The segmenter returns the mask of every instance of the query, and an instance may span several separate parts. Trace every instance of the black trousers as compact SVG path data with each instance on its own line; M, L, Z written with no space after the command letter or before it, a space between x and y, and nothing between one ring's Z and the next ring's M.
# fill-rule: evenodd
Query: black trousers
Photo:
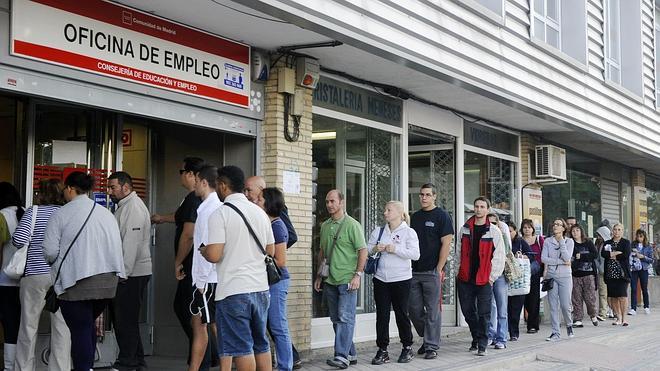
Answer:
M71 351L74 371L87 371L93 368L97 340L95 320L104 310L110 301L109 299L100 299L98 300L72 301L60 300L60 309L64 319L71 334Z
M458 294L462 312L469 326L472 337L472 345L477 346L479 350L485 350L488 344L488 338L487 334L490 318L491 308L491 304L493 297L491 285L487 284L479 286L475 284L457 280L458 290Z
M514 337L519 338L519 325L521 312L525 302L526 295L519 295L515 296L508 296L508 303L507 308L508 328L509 334L512 339Z
M184 278L178 282L173 304L174 313L179 321L181 327L188 339L188 354L187 363L190 364L190 353L192 346L192 328L191 321L192 315L190 311L189 306L193 298L192 293L193 295L192 279L190 274L186 274Z
M390 307L394 310L398 330L402 345L405 347L413 345L413 338L410 320L408 316L408 303L412 279L401 281L388 283L381 281L374 277L373 279L374 289L374 298L376 305L376 316L377 346L381 349L387 349L390 339L389 335Z
M21 311L20 299L18 286L0 286L0 322L4 330L4 343L9 344L16 344L19 330Z
M540 320L539 316L540 306L540 275L531 275L531 281L530 292L526 295L525 300L524 306L527 311L528 315L527 320L527 328L528 330L532 329L539 330L539 326Z
M115 364L115 368L120 369L134 369L140 366L146 366L143 347L140 334L139 324L140 314L144 293L151 276L130 277L126 280L119 283L117 287L116 295L112 302L112 322L115 330L119 351L117 362Z

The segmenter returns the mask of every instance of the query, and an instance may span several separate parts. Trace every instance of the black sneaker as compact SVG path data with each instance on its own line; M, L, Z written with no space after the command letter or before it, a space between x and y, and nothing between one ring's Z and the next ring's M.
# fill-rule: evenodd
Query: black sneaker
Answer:
M293 362L293 366L292 369L300 369L302 366L302 360L299 359Z
M479 356L486 356L487 354L487 350L485 349L479 349L476 355Z
M535 334L539 331L538 330L534 328L531 328L527 330L527 333L530 334Z
M420 348L418 349L417 354L420 355L424 355L426 351L425 346L425 344L422 344Z
M567 326L567 334L569 338L573 338L574 336L573 327L571 326Z
M414 357L414 352L413 352L411 347L409 346L407 347L403 347L401 354L396 362L401 363L407 363L411 361Z
M437 352L434 350L426 350L424 357L424 359L433 359L437 358Z
M471 346L468 351L472 352L476 352L478 350L477 343L472 341Z
M379 349L376 354L371 363L373 365L380 365L391 362L390 361L388 351L383 349Z

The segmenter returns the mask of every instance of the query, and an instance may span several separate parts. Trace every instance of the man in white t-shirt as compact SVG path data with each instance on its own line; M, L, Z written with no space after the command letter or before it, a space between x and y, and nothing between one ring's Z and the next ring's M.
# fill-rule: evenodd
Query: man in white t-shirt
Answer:
M216 263L218 282L216 293L217 321L222 337L220 351L222 369L230 369L233 357L238 370L271 370L272 366L268 339L266 335L266 326L269 302L269 288L264 255L247 227L246 220L250 225L261 245L270 255L274 254L274 239L269 218L261 208L248 200L242 192L245 187L245 178L242 170L234 166L225 166L218 171L218 183L217 192L220 198L225 204L212 213L208 221L208 245L200 249L201 253L209 262ZM232 209L228 204L234 205L244 216L245 222L237 210Z
M200 197L203 201L197 209L197 219L194 227L193 240L192 282L194 286L193 301L190 306L192 317L191 321L193 337L189 370L196 371L202 365L207 347L213 352L217 352L215 339L217 335L216 326L215 293L217 282L217 274L215 264L209 262L203 257L198 249L208 243L208 220L210 215L222 205L215 190L217 182L217 167L212 165L203 165L195 175L195 182L194 191L196 196Z

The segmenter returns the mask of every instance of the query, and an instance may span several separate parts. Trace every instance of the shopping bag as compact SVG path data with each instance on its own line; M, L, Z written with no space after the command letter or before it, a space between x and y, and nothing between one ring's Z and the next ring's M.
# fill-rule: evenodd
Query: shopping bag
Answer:
M519 277L515 277L515 278L508 282L508 296L512 296L525 295L530 292L531 282L531 264L529 259L525 256L518 252L514 262L519 266L522 273Z

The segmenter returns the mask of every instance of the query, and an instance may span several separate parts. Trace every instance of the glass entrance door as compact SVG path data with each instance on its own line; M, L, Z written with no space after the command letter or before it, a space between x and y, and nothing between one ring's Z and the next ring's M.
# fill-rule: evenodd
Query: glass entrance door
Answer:
M446 210L455 223L455 167L454 144L446 141L442 138L436 137L426 131L422 133L412 130L409 139L409 171L409 186L408 199L411 214L420 209L419 192L422 185L426 183L433 183L437 189L436 205ZM445 268L445 280L442 285L442 325L447 326L453 326L457 324L455 274L457 268L451 254ZM455 238L451 246L451 251L454 252Z

